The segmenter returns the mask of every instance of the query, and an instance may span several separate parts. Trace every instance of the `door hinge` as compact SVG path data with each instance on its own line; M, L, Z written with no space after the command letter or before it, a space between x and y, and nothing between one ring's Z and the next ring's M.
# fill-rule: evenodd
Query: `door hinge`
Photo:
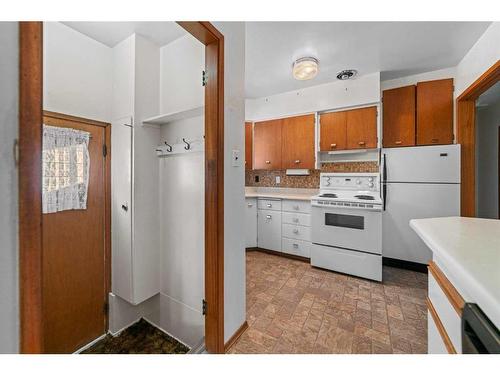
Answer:
M103 156L106 157L107 155L107 146L105 145L103 145Z
M203 299L202 302L202 314L205 315L207 314L207 303L205 299Z
M103 306L103 310L106 315L109 313L109 303L107 302L105 302Z
M206 86L207 82L208 79L207 74L205 70L203 70L202 73L202 86Z

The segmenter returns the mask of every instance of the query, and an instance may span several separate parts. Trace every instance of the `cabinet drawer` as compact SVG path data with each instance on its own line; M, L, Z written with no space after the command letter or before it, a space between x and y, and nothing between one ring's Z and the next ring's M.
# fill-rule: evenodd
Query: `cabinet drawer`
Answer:
M311 241L311 238L310 227L288 224L283 224L282 229L282 233L283 237L285 237L293 239L297 239L307 241Z
M309 227L311 222L311 218L310 214L299 213L289 212L283 212L282 215L282 222L285 224L291 224L296 225L307 226Z
M310 201L288 200L283 200L282 204L283 206L283 211L294 212L306 213L310 213L311 211L311 205Z
M311 242L286 238L282 238L282 252L303 257L310 258L310 254Z
M453 346L454 350L458 353L462 353L461 336L461 317L450 302L445 292L436 279L436 271L433 271L433 263L429 266L428 283L428 297L435 311L437 316L441 322L443 327ZM442 272L438 270L437 272Z
M258 199L258 208L264 210L272 210L281 211L282 204L281 200L263 199Z
M429 311L428 314L428 354L448 354L448 351L439 331L432 315Z

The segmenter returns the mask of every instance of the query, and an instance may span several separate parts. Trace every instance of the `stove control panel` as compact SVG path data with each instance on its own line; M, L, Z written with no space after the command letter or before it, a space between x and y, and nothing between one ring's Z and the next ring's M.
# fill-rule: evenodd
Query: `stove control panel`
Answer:
M355 173L351 174L341 173L322 173L320 176L320 188L346 190L363 190L376 192L380 190L379 185L379 174L375 173Z

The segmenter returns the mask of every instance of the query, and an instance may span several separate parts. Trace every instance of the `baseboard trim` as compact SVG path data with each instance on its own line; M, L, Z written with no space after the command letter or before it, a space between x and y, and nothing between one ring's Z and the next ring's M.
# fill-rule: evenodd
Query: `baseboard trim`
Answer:
M310 263L310 258L289 254L272 250L265 249L263 248L255 247L253 248L246 248L246 251L256 251L269 254L283 257L304 262Z
M427 264L423 264L415 262L407 261L393 258L383 257L383 265L398 268L405 269L427 274L428 272Z
M245 320L244 322L227 342L224 346L224 350L226 354L246 330L249 326L247 321Z

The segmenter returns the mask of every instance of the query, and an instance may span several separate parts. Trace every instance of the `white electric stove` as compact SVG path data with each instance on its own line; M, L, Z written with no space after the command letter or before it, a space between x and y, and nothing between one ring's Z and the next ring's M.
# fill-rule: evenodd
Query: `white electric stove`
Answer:
M382 281L382 200L380 196L380 175L376 173L322 173L320 177L320 193L311 199L312 211L312 234L311 265L378 281Z

